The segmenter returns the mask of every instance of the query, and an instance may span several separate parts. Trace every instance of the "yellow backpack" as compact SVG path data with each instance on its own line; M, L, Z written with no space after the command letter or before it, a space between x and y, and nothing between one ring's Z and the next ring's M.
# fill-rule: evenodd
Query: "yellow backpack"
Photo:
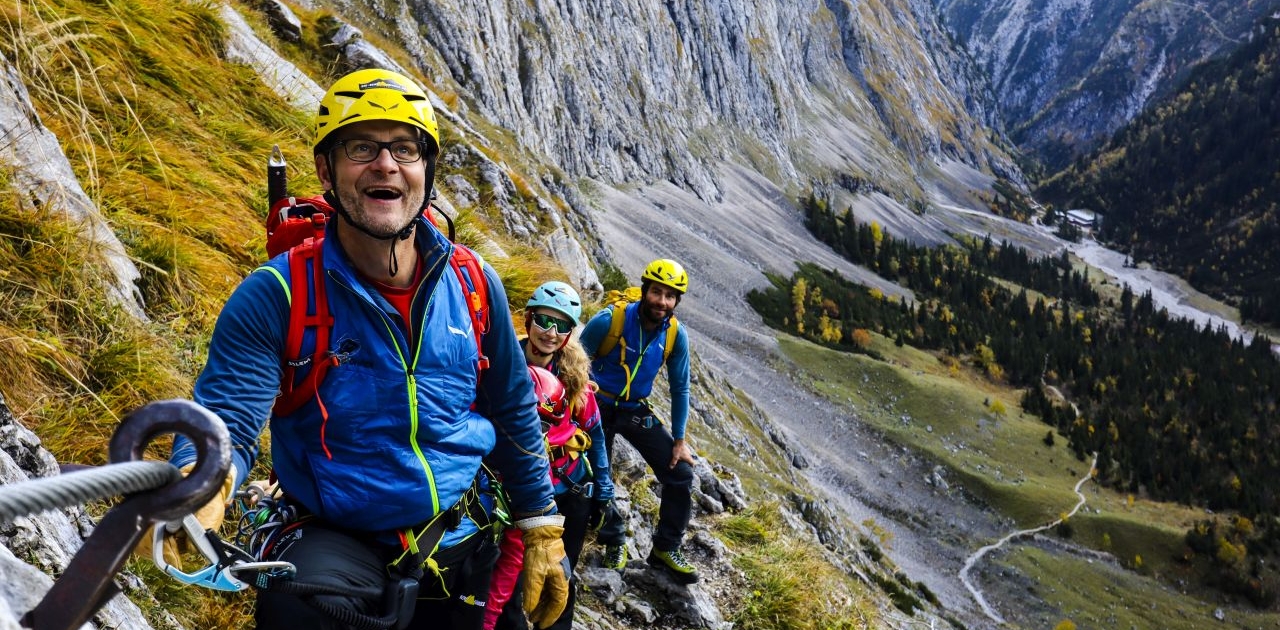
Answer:
M607 292L604 300L611 312L610 328L602 340L592 359L598 359L604 357L617 346L621 339L625 317L625 308L629 303L639 301L642 296L640 287L633 286L622 290L613 289ZM665 363L673 349L680 324L673 314L670 319L670 325L667 329L663 354L663 362Z

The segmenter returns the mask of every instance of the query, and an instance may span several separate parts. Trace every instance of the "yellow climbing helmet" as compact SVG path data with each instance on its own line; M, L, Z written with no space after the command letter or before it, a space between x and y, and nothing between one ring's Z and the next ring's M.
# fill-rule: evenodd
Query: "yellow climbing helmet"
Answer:
M398 73L382 69L363 69L348 74L335 81L321 100L314 124L314 152L318 154L327 148L325 141L333 132L349 124L370 120L390 120L408 124L424 131L438 149L439 145L438 125L429 99L418 83Z
M643 281L651 281L668 286L682 294L688 290L688 277L683 267L678 263L669 259L657 259L648 264L641 277Z

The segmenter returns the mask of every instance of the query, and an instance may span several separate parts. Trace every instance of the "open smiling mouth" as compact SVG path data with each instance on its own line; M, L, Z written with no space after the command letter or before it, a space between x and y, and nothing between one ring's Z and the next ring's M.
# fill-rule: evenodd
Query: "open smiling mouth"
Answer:
M393 201L401 198L404 195L399 191L393 189L379 188L373 188L365 190L366 195L375 199L386 201Z

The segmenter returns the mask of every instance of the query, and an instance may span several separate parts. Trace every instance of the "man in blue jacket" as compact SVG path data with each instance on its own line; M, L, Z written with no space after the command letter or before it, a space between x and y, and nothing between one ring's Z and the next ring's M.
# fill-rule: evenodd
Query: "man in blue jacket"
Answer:
M688 276L681 265L667 258L651 261L642 274L641 299L624 307L614 306L599 312L585 325L580 337L583 347L593 354L592 374L599 387L596 396L610 453L614 438L620 434L642 455L663 487L659 515L648 563L666 570L676 580L687 585L699 581L696 570L679 549L692 514L693 453L684 440L688 415L690 374L687 333L673 318L674 311L688 287ZM610 517L596 538L606 546L604 566L621 569L626 563L625 533L620 519ZM665 364L671 399L671 428L669 433L646 402L658 373ZM621 335L613 347L600 348L609 333L616 308L624 308ZM675 338L668 356L666 340L670 327L676 327Z
M260 433L270 418L272 465L287 501L300 515L289 534L276 541L272 558L294 563L297 583L334 585L354 591L409 589L399 605L362 597L302 596L269 589L259 594L256 611L257 628L345 628L358 625L353 619L384 617L388 606L404 611L394 627L479 629L495 550L488 479L481 472L482 457L498 467L516 526L524 530L527 607L535 624L548 625L558 617L567 595L561 516L557 515L534 396L501 282L492 268L484 264L490 325L477 348L469 296L448 262L454 245L424 218L440 147L435 114L423 89L405 76L382 70L360 70L337 80L322 99L315 123L315 168L335 216L329 221L317 263L323 265L323 292L312 286L308 300L326 299L333 318L328 353L314 354L315 331L307 332L301 357L324 356L330 365L311 398L294 410L273 409L285 373L282 364L290 322L290 255L279 255L247 277L227 301L214 330L207 363L195 386L195 400L219 415L229 427L234 446L232 487L241 485L254 462ZM195 462L195 452L188 440L178 439L170 461L181 467ZM299 383L309 376L304 360L291 362Z

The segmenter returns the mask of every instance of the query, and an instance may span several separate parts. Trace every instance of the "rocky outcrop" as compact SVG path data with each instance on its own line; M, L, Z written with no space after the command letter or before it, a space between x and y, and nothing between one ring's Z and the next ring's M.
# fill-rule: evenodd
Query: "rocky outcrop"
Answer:
M300 20L286 4L280 0L262 0L259 5L260 8L266 16L274 34L282 40L289 42L297 42L301 40L302 24Z
M227 27L226 54L229 60L250 65L266 85L295 107L304 111L315 111L325 91L317 83L291 63L285 60L269 46L258 38L246 21L235 9L226 4L220 6L219 15Z
M19 192L20 212L46 211L80 224L86 245L102 258L108 293L119 306L139 319L146 319L142 296L136 284L141 276L122 245L97 208L82 188L63 152L57 137L44 126L31 103L27 87L6 58L0 53L0 80L4 85L0 95L0 162L11 174L9 184Z

